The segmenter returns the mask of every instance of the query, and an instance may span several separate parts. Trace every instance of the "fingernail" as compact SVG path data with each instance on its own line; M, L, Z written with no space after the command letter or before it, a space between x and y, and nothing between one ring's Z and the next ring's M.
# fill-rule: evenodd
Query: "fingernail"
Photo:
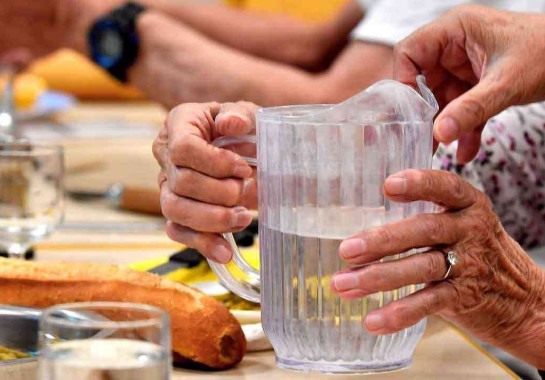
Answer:
M362 239L358 238L349 239L342 242L339 247L339 252L342 257L347 258L351 258L355 257L364 253L366 247L365 243Z
M212 250L212 255L213 259L219 263L224 264L229 262L231 258L231 251L225 247L220 245L219 245Z
M232 227L237 228L242 228L247 226L251 223L252 219L252 215L251 214L245 207L239 206L234 208L233 209L234 216L232 222Z
M437 127L437 136L441 142L451 142L457 139L460 133L460 128L457 122L453 118L449 117L444 117L446 118L441 119Z
M233 175L237 177L244 178L248 177L252 174L252 170L250 166L245 162L244 162L236 164L233 170Z
M385 325L385 320L381 314L382 313L370 313L366 318L365 322L366 328L370 331L374 331L382 329Z
M247 122L243 116L235 112L229 111L220 114L215 118L216 125L218 125L220 129L220 133L224 135L231 135L235 133L243 132L247 125Z
M255 185L256 180L253 178L248 178L243 181L243 186L242 195L243 197L246 196Z
M335 275L333 279L334 284L337 291L342 291L355 289L357 286L357 278L355 274L351 273L343 273L341 274Z
M215 119L215 122L218 123L224 122L224 120L228 120L230 124L231 123L236 124L241 124L245 123L243 119L243 116L239 114L232 111L226 111L228 112L223 112L218 115Z
M387 193L391 195L401 195L405 193L407 185L407 181L405 177L397 176L394 176L387 178L384 185L384 188Z

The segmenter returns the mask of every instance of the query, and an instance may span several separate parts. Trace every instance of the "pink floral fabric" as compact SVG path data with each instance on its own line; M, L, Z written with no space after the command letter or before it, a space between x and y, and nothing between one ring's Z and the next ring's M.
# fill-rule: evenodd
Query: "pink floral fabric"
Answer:
M486 193L490 199L494 209L508 233L526 249L545 245L545 103L537 103L532 105L512 107L488 121L483 133L481 148L475 160L465 165L459 165L456 161L455 154L457 145L454 143L448 146L440 146L434 157L434 168L455 172Z

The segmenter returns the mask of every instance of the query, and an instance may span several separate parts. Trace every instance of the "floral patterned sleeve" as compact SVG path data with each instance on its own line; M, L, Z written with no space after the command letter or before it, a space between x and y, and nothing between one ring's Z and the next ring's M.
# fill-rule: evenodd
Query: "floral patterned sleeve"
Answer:
M475 160L465 165L458 165L455 158L457 145L453 143L448 146L440 146L434 157L434 168L455 172L486 193L491 200L494 210L499 217L507 232L526 249L545 245L545 103L536 103L531 105L512 107L488 121L482 135L481 148Z

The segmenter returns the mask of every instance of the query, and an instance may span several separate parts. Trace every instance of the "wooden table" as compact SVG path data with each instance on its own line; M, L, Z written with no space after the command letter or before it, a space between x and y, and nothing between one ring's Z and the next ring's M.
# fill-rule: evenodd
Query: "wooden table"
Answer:
M162 231L160 219L115 210L100 202L80 203L69 201L67 205L67 221L73 224L81 223L81 228L61 229L51 239L37 246L37 260L88 261L122 264L168 254L178 249L179 245L168 240ZM151 137L110 141L95 139L62 142L66 146L67 176L67 185L101 189L113 182L120 181L136 185L154 187L157 170L157 166L151 154ZM446 379L496 380L517 378L511 372L472 342L469 338L442 320L435 318L430 321L428 330L415 352L413 365L409 369L395 373L376 375L375 379ZM247 354L243 361L237 368L223 372L200 372L178 369L173 372L173 380L214 379L234 379L263 380L317 378L354 379L354 376L338 376L312 375L282 370L275 367L273 351ZM145 119L159 128L164 113L154 105L138 103L133 105L90 104L82 105L62 117L62 121L66 123L104 113L111 117ZM0 368L0 380L27 380L35 368L31 363L15 373L12 368ZM127 225L135 227L133 232L99 227L107 222L123 227ZM78 167L88 169L78 171Z

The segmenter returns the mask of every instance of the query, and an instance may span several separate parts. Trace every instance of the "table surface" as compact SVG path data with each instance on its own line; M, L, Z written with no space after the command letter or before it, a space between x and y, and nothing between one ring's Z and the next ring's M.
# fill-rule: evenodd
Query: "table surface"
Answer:
M68 201L66 211L67 226L59 230L47 241L37 245L37 260L88 261L123 264L169 254L180 248L178 244L170 241L162 231L163 220L157 218L116 210L101 202L80 202ZM81 139L68 139L61 141L65 148L67 168L66 186L100 190L115 182L154 188L158 167L151 154L152 137L148 136L112 139L96 137ZM432 318L423 339L416 349L413 365L408 369L393 373L376 375L376 379L473 379L509 379L516 378L511 372L481 349L457 329L437 318ZM274 355L272 351L249 353L237 368L222 372L201 372L179 369L174 370L172 379L257 379L261 380L278 379L326 378L316 374L311 375L278 369L274 363ZM58 118L64 125L102 115L109 120L136 120L149 123L159 130L165 113L155 105L146 103L93 103L80 105ZM0 368L0 380L27 380L22 374L35 370L31 363L16 373L13 368ZM327 378L344 379L353 379L353 376L338 376Z

